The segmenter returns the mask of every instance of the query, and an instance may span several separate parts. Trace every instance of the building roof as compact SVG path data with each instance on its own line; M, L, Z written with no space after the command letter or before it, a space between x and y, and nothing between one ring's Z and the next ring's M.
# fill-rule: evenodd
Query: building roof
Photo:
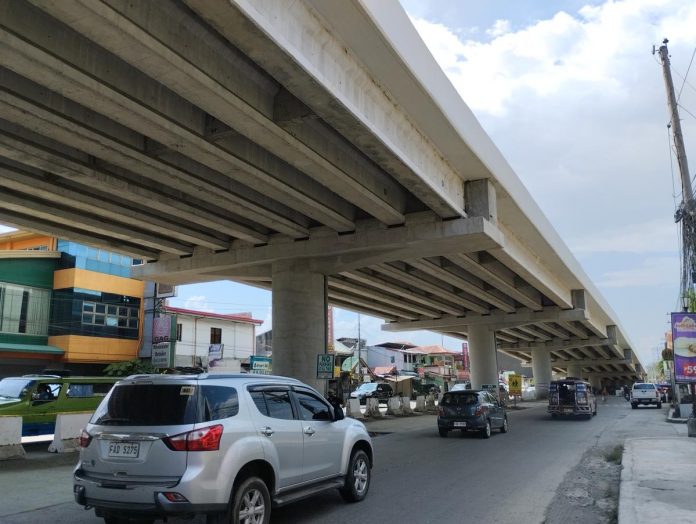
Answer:
M374 345L377 347L381 347L399 349L407 349L417 347L417 345L412 343L408 341L389 341Z
M225 320L237 322L248 323L259 325L263 324L263 320L253 319L250 313L224 314L193 310L169 306L165 306L163 309L167 312L176 314L193 316Z
M392 365L393 366L377 366L373 369L373 373L376 375L387 375L392 374L396 372L396 367Z
M13 352L24 353L45 354L62 355L66 352L58 347L47 345L25 344L20 343L0 343L0 352Z
M440 354L455 355L460 353L455 351L448 350L440 345L429 345L425 346L417 346L406 351L410 353L427 354Z

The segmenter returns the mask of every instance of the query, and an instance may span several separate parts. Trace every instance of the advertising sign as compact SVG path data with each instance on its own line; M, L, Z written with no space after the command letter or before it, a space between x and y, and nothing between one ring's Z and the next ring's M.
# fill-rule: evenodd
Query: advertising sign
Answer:
M250 356L250 373L257 374L271 374L271 363L272 361L270 357L260 356Z
M221 366L223 362L223 356L224 344L210 344L208 351L208 367L212 367Z
M334 366L334 354L317 354L317 371L316 378L321 379L329 379L333 378Z
M696 313L672 313L671 316L673 347L674 351L674 370L676 382L696 383Z
M167 315L162 315L153 319L152 349L151 358L151 363L153 367L162 368L170 367L171 347L170 339L171 331L171 316Z
M522 395L522 376L517 374L510 374L508 377L508 381L509 395L520 396Z

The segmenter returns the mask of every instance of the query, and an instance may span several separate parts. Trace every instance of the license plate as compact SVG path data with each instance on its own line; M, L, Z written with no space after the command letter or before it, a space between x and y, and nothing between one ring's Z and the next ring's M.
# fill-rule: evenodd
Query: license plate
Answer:
M565 409L564 408L563 413L573 413L574 410L572 409Z
M139 443L125 442L109 442L108 453L108 457L129 458L137 458L139 455Z
M466 422L454 422L454 427L466 427Z

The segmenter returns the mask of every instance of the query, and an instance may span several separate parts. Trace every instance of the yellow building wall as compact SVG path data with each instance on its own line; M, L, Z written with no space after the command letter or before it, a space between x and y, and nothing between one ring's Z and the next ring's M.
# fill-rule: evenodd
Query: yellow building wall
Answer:
M49 336L48 344L65 350L64 361L76 363L108 363L135 359L138 354L139 340L132 340L72 335L62 335L58 336Z
M66 269L54 271L54 289L79 288L142 298L144 293L144 282L132 279L91 271L80 269Z
M0 250L24 250L41 246L47 246L47 251L55 251L56 247L56 239L52 237L22 233L18 233L14 235L9 235L3 238L0 238Z

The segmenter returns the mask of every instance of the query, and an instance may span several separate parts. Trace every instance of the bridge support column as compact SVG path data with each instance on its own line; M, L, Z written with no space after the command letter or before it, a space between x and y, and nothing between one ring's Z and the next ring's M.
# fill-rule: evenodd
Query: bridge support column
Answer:
M468 340L472 388L479 389L482 384L498 384L498 375L496 353L495 337L493 331L484 326L469 326L468 331Z
M327 307L326 279L324 275L309 271L306 263L299 261L274 262L272 269L272 303L273 347L272 368L274 374L296 378L316 388L319 392L324 393L325 381L316 378L316 355L326 351Z
M580 364L572 363L567 365L567 369L567 373L566 373L568 377L575 377L582 378L582 367Z
M590 383L593 388L598 392L601 392L602 388L602 381L600 377L593 376L591 377L590 378Z
M532 365L535 384L536 398L539 399L547 399L548 397L549 387L552 375L550 356L550 352L545 350L534 350L532 353Z

